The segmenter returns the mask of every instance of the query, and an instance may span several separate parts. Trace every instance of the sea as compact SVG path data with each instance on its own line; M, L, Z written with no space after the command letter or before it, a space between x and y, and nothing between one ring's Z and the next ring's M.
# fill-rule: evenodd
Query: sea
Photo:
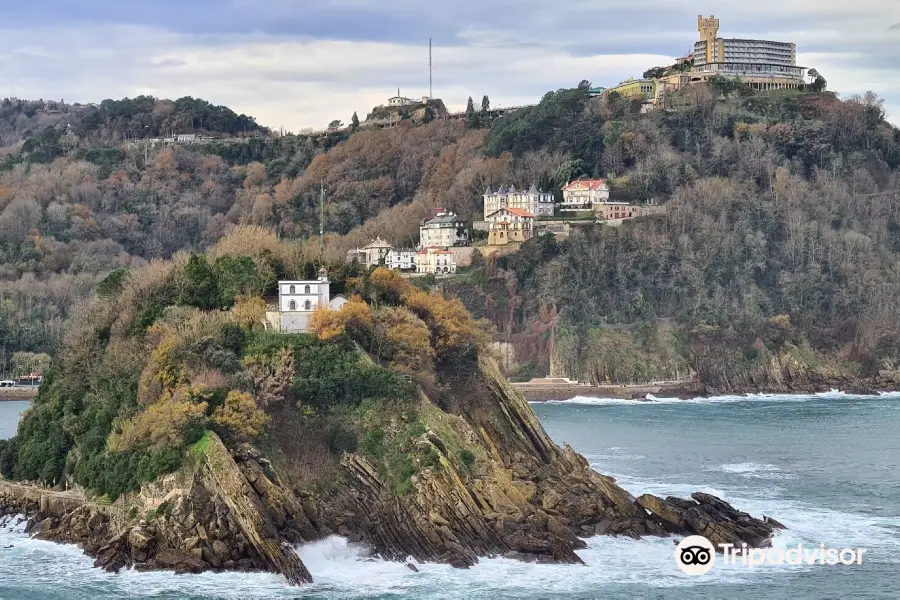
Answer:
M114 575L92 568L92 560L75 547L30 540L19 523L0 530L0 599L187 598L457 599L668 598L900 598L900 395L858 396L835 392L821 394L732 396L685 400L654 398L649 402L577 397L566 401L531 403L549 434L559 443L566 442L585 455L596 470L613 476L630 492L688 497L693 490L712 493L757 516L770 515L789 527L776 535L774 546L786 550L797 546L865 549L862 565L717 565L705 575L690 576L677 569L673 538L627 539L594 536L579 553L586 565L533 565L500 558L484 559L472 569L460 570L438 564L420 564L416 573L402 564L366 558L364 551L335 536L297 549L316 582L303 588L292 588L276 575L239 573L188 575L126 571ZM0 435L12 435L18 415L28 403L0 403Z

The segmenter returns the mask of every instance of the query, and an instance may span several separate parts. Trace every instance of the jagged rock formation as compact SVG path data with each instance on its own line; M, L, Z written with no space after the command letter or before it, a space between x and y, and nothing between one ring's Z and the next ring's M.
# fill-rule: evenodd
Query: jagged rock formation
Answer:
M317 497L291 486L257 450L246 446L230 453L212 432L201 456L195 458L188 489L172 489L150 519L126 519L114 507L85 504L74 509L65 503L51 515L40 512L40 504L16 491L0 493L0 506L8 513L19 511L33 516L28 528L48 540L81 544L101 568L115 571L127 567L195 572L209 569L258 570L282 573L292 585L313 581L293 547L335 533L372 546L379 555L392 560L438 561L465 568L476 563L479 557L501 555L528 561L581 563L575 550L585 546L583 538L601 534L632 537L701 534L715 543L727 542L758 547L768 545L774 529L784 527L772 519L757 519L708 494L694 493L691 500L644 495L636 499L611 478L593 471L581 454L553 443L522 396L513 391L491 359L481 358L475 370L455 376L439 408L422 392L419 409L430 426L414 443L438 457L434 465L416 471L408 493L397 494L368 459L357 453L343 454L341 478L328 493ZM456 455L460 447L478 456L471 470L460 468Z

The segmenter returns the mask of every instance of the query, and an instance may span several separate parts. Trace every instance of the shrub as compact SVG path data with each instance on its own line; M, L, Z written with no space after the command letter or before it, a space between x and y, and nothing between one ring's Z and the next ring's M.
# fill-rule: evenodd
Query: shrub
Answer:
M251 395L238 391L230 391L227 396L223 405L215 409L212 415L212 422L216 430L224 439L234 442L250 442L261 434L264 428L270 422L270 417L256 406L256 402Z
M159 401L151 405L145 410L123 424L120 431L111 435L108 440L108 449L114 452L123 452L148 447L158 450L169 448L182 448L199 437L206 422L207 402L196 402L189 388L182 386L174 392L165 392Z
M415 372L428 372L433 368L434 351L430 344L430 332L427 325L407 309L399 307L387 307L375 311L374 346L375 354L382 358L391 361L393 365L400 366Z
M370 337L373 325L372 312L368 304L358 296L354 296L342 307L338 311L325 308L317 310L312 315L309 325L311 330L315 332L319 339L327 341L345 334L357 341L365 344Z
M235 323L227 323L221 329L219 339L221 344L225 349L229 350L238 356L242 356L247 343L247 330Z
M385 432L379 426L366 432L358 443L358 448L361 453L369 458L380 459L384 454L384 448Z
M414 289L409 291L404 297L405 304L409 309L427 324L432 334L432 343L437 359L447 362L454 362L471 358L477 355L477 350L486 344L489 338L486 333L458 299L448 300L437 294Z
M200 309L209 310L220 306L219 290L215 273L204 255L192 255L184 269L184 283L177 302L182 305L192 306Z

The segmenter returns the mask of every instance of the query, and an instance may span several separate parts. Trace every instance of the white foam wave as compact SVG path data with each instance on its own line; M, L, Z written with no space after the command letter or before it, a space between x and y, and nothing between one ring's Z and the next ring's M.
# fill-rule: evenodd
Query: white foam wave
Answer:
M780 479L795 479L795 474L783 472L778 466L770 464L764 464L749 462L738 463L724 464L717 467L705 467L704 470L736 474L746 478L775 480Z
M871 395L853 394L837 390L810 394L785 394L763 393L701 397L685 399L670 397L658 396L648 393L645 400L583 396L577 396L564 400L538 401L529 401L533 403L592 405L600 406L607 405L652 406L663 404L713 404L747 402L807 402L819 399L838 400L879 399L900 399L900 392L881 392Z

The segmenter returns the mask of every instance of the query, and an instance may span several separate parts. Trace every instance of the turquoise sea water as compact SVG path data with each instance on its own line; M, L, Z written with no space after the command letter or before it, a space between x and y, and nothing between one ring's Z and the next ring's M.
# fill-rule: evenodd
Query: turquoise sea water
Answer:
M900 588L900 396L859 397L834 393L811 396L724 397L689 401L661 400L649 403L582 398L564 402L532 404L553 439L568 442L602 472L613 475L631 492L686 496L696 490L712 492L754 514L775 516L791 529L777 536L774 545L785 548L797 544L868 548L862 566L811 566L717 567L699 578L682 574L675 566L673 539L630 540L599 537L588 540L589 548L580 552L587 566L529 565L503 559L489 559L466 571L439 565L420 565L418 574L397 563L370 562L342 539L332 538L298 549L317 582L303 589L288 588L278 576L231 574L184 575L126 572L114 576L91 568L92 561L75 548L33 541L21 533L21 525L0 532L0 598L527 598L897 598ZM18 408L0 402L0 434L9 433L8 422L15 421Z

